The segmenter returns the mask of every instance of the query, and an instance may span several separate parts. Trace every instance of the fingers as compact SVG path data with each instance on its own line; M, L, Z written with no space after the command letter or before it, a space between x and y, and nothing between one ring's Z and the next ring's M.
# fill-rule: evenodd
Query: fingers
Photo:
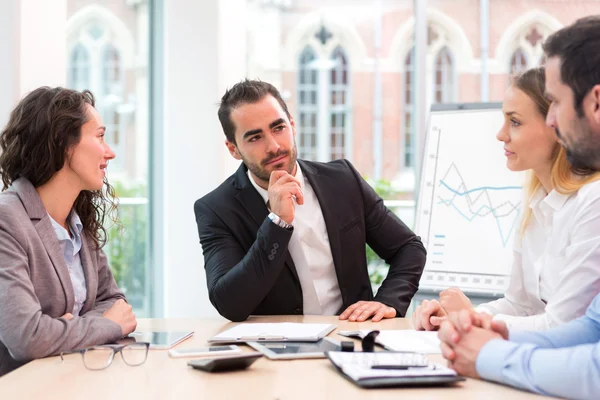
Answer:
M285 184L281 187L282 191L290 193L291 195L292 196L296 198L296 203L300 205L303 204L303 199L304 201L302 190L300 185L295 182L290 182Z
M501 321L491 321L490 328L493 331L499 334L504 338L502 339L508 340L509 334L508 328L505 322Z
M392 307L387 306L383 304L381 304L378 310L376 310L375 314L372 318L373 323L374 322L378 322L385 318L392 318L396 317L397 313L395 309Z
M374 322L378 322L382 320L385 316L386 314L386 308L384 307L380 307L375 313L371 320Z
M440 345L442 355L446 360L450 361L454 361L456 357L456 353L455 352L447 343L443 342Z
M355 309L361 305L362 301L360 301L354 304L353 304L344 310L344 311L339 317L340 320L344 320L348 319L348 318Z
M424 300L421 305L418 307L416 312L417 314L416 318L418 323L418 329L428 330L429 331L437 329L439 325L432 324L431 319L433 317L442 317L446 315L442 308L439 302L435 300Z
M350 321L362 322L366 320L373 315L374 315L379 308L379 304L374 304L371 302L364 302L366 303L356 308L352 314L349 318Z
M480 326L479 321L477 317L477 313L473 312L469 310L462 310L458 312L453 312L448 315L448 320L456 329L461 331L465 333L469 332L473 326L475 321L475 326Z
M289 182L293 182L300 186L301 186L300 182L297 178L283 170L275 170L271 172L269 183L269 187L276 184L281 185Z
M473 308L470 301L459 288L454 287L442 291L440 294L440 299L439 301L442 307L448 312L452 312L462 310L460 309Z
M290 175L284 170L275 170L271 172L269 180L269 187L273 186L278 180L286 175Z
M435 327L439 327L442 323L442 322L447 320L447 316L441 317L435 316L431 316L429 319L431 325Z
M378 322L385 318L394 318L396 315L396 311L394 308L378 302L370 301L360 301L348 307L339 317L340 320L348 319L349 321L356 322L363 322L372 317L372 322Z
M450 345L458 343L460 337L458 332L453 324L450 320L447 320L442 323L438 332L438 336L441 341L449 344Z
M478 324L475 324L485 329L492 329L493 316L490 315L482 312L477 314L478 318Z

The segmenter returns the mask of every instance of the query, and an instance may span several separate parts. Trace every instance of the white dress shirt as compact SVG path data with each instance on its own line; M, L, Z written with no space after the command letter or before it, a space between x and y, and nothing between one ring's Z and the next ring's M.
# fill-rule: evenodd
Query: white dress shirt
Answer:
M325 222L316 194L303 174L297 162L295 176L300 182L305 204L295 206L295 216L292 222L294 229L288 247L298 275L302 290L303 298L303 309L305 315L334 315L342 308L343 303L335 269ZM248 171L250 181L266 203L268 199L268 191L258 186Z
M522 238L517 237L514 249L514 261L508 287L504 298L478 306L477 311L490 313L497 319L505 321L510 328L522 330L542 330L559 325L584 315L593 298L600 292L600 181L596 181L582 187L577 193L570 195L563 195L554 190L547 195L542 188L534 196L530 204L532 216Z

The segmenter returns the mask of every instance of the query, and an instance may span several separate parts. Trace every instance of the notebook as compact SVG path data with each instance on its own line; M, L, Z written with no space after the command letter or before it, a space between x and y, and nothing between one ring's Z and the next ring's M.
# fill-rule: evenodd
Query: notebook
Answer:
M403 330L381 330L378 336L375 338L375 342L388 350L399 352L414 352L426 354L441 354L440 344L440 340L438 339L437 332L427 331ZM371 330L361 330L359 331L339 331L338 334L342 336L364 338Z
M326 352L327 357L342 375L360 387L369 388L411 386L425 386L446 385L465 380L453 370L436 363L427 363L423 366L403 368L377 369L372 367L376 365L394 365L394 359L404 356L411 358L416 356L420 358L425 357L420 354L406 353L375 352L371 353L355 352ZM405 360L398 365L404 365Z
M313 324L291 323L242 323L220 333L209 340L210 343L227 343L246 342L251 341L255 342L278 341L315 342L323 338L336 328L331 324Z

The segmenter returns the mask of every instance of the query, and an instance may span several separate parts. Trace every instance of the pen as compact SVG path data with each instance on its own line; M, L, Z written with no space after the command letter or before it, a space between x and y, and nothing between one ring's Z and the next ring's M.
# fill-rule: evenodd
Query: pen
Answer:
M377 365L373 365L372 364L371 369L386 369L399 370L420 369L427 368L430 369L435 369L435 365L397 365L399 364L393 365L387 365L379 364Z

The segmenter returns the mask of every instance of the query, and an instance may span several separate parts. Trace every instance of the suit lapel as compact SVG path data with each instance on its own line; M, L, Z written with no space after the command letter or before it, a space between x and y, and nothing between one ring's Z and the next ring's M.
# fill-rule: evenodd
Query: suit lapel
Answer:
M68 269L57 237L49 217L46 215L44 218L40 219L37 223L33 222L52 263L63 288L67 305L66 312L72 312L74 305L74 292L72 283Z
M263 199L250 182L247 174L247 170L243 163L242 163L235 174L234 184L239 190L236 198L241 204L254 221L256 224L256 230L258 230L267 216L269 212ZM288 249L286 259L286 264L290 270L295 279L299 280L296 269Z
M25 208L43 243L47 253L54 267L63 289L67 306L66 312L72 312L74 305L74 292L68 269L58 240L50 219L38 194L33 185L25 178L19 178L12 184L13 188L19 196Z
M98 287L96 269L88 246L87 234L82 231L81 234L82 242L82 246L79 253L80 254L80 258L85 276L87 293L85 302L80 313L81 316L93 308L97 294L97 289Z
M248 186L241 188L236 197L241 204L252 218L256 224L257 230L268 215L268 210L261 196L250 183Z
M340 236L338 218L335 212L338 208L337 199L331 195L336 185L335 179L329 176L323 174L319 174L316 168L311 164L302 160L298 160L304 174L313 189L318 200L322 212L326 227L333 259L336 275L340 284L340 289L343 290L341 283L341 255Z

